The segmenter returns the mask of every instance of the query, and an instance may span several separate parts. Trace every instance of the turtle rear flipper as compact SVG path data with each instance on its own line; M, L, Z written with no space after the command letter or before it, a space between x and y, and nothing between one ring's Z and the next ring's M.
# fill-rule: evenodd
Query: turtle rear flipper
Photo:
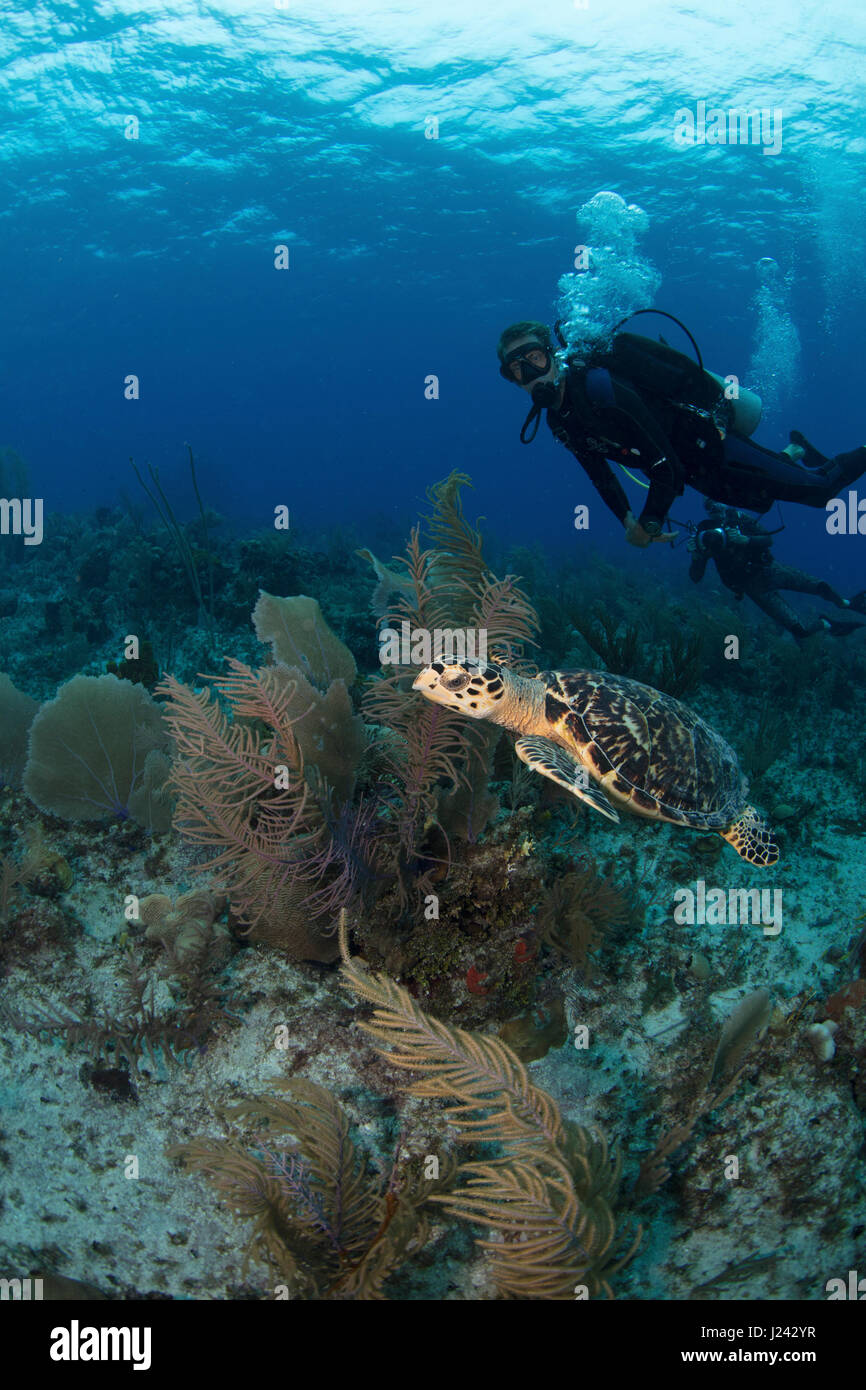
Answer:
M778 847L772 833L762 820L754 807L747 805L738 819L726 830L719 832L722 838L726 840L745 861L758 867L768 867L776 863L779 857Z
M618 822L619 816L605 794L590 778L585 768L572 756L550 740L538 735L528 735L516 740L515 749L518 757L531 769L556 783L611 820Z

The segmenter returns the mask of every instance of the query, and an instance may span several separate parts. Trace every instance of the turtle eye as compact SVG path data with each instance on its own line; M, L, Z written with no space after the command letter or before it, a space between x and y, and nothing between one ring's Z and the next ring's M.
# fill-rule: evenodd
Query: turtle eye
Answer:
M469 673L462 671L451 677L441 677L441 686L446 690L453 693L463 690L469 683L471 679Z

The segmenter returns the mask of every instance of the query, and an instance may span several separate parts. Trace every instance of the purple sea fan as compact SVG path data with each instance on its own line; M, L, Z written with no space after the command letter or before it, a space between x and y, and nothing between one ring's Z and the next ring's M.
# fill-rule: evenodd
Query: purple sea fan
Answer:
M357 804L345 802L335 808L329 798L323 809L328 838L311 854L305 855L302 837L296 841L295 882L314 882L320 884L307 897L306 904L313 914L336 913L353 898L364 893L373 882L387 877L383 870L383 850L386 838L382 830L375 801L361 799Z

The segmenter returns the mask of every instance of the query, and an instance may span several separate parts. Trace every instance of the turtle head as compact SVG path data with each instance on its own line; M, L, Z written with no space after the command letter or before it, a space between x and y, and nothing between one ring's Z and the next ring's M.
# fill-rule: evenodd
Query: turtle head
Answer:
M494 712L505 693L507 675L502 668L485 661L469 658L450 662L436 661L422 670L413 682L413 688L430 700L475 719L495 718Z

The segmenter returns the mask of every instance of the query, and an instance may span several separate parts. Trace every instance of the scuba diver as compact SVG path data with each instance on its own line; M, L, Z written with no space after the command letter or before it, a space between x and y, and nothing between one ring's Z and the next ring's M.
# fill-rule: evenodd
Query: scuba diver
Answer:
M755 444L749 437L759 422L762 404L756 395L740 388L735 399L728 399L724 380L704 369L698 346L684 325L698 361L642 335L617 332L632 315L614 328L611 347L581 357L573 353L558 362L550 328L536 321L517 322L504 330L497 346L501 375L531 396L533 404L521 430L521 443L532 443L544 409L554 437L574 454L607 506L624 526L628 541L639 547L674 538L674 533L662 533L670 507L687 485L720 502L764 513L778 499L820 508L866 470L866 446L827 459L797 431L791 431L789 446L779 454ZM648 496L638 519L633 516L627 496L608 460L642 472L649 480ZM637 314L650 312L673 318L662 310L638 310ZM561 348L567 349L556 324L555 329Z
M774 533L764 530L756 520L733 508L708 500L704 505L709 516L695 527L687 548L693 553L688 574L695 584L702 580L710 559L714 561L721 581L739 601L745 595L798 641L823 630L836 637L847 636L866 625L856 622L835 620L822 615L807 626L781 595L780 590L815 595L839 608L866 614L866 589L847 601L828 583L793 567L776 562L771 553Z

